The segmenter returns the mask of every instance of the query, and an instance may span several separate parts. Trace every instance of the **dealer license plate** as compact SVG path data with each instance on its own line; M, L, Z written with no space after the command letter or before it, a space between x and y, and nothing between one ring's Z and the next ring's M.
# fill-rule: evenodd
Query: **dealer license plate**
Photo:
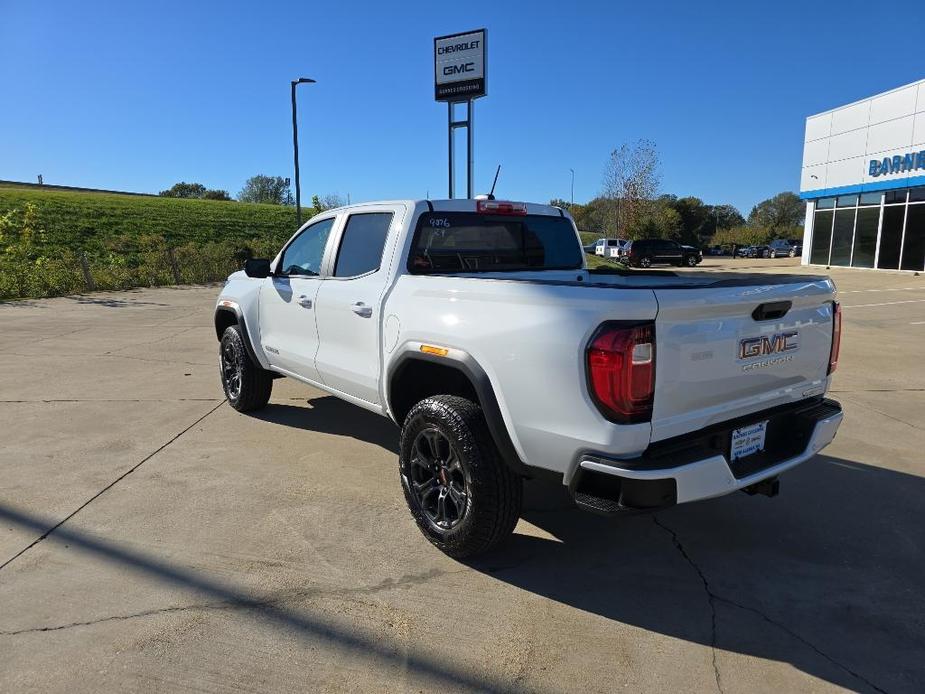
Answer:
M763 421L733 430L732 434L731 449L731 461L734 462L739 459L743 458L763 450L764 448L768 420Z

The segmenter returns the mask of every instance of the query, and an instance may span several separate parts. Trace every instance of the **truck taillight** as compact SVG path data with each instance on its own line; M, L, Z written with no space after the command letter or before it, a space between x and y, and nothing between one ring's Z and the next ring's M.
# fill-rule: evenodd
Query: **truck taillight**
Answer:
M477 200L477 212L487 214L510 215L518 215L522 216L527 214L527 208L525 203L490 200Z
M842 317L841 307L839 302L833 302L833 317L832 338L829 363L828 374L832 373L836 370L838 363L841 337Z
M655 332L653 323L628 325L619 323L605 323L593 337L587 351L588 378L591 394L600 411L610 420L621 423L630 423L650 421L652 412L655 376Z

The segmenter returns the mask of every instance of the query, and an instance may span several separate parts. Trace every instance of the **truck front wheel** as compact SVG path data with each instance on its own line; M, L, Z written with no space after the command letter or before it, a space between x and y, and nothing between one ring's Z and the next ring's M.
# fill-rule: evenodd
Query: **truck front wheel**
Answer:
M251 359L245 347L239 327L233 324L224 331L220 345L220 372L224 393L230 405L239 412L245 412L263 408L268 403L272 388L272 374L262 368Z
M412 408L403 425L400 446L400 479L407 503L413 517L425 537L440 550L456 559L488 551L512 534L520 514L522 499L522 480L502 460L489 431L481 409L476 403L458 396L439 395L424 399Z

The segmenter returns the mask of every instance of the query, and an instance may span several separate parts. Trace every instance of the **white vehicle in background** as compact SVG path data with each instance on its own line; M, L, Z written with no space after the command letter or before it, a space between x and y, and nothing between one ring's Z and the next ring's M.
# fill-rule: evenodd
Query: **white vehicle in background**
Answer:
M612 238L599 239L595 250L595 254L602 257L610 257L611 251L613 249L618 249L620 246L620 240Z
M355 205L323 212L301 227L273 260L248 260L244 271L231 274L217 301L213 324L220 344L221 381L229 403L240 412L267 406L275 377L292 377L394 421L401 429L398 471L406 502L423 535L443 551L457 558L486 551L509 536L518 520L524 477L552 477L567 486L579 507L601 513L652 510L742 490L774 496L781 473L811 458L833 439L843 416L839 404L824 397L838 360L841 316L831 280L816 276L681 273L611 267L589 271L575 225L565 210L544 205L488 200L412 200Z
M626 248L629 242L618 238L616 247L609 247L609 257L613 259L618 259L626 255Z

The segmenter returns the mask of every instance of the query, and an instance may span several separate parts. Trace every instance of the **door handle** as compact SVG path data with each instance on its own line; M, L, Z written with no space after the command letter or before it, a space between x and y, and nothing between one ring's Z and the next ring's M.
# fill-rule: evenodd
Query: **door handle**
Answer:
M311 309L313 304L312 301L308 296L304 295L300 295L296 301L304 308Z
M362 301L358 301L351 305L351 310L356 314L362 317L367 318L371 317L372 313L372 307L368 306Z

